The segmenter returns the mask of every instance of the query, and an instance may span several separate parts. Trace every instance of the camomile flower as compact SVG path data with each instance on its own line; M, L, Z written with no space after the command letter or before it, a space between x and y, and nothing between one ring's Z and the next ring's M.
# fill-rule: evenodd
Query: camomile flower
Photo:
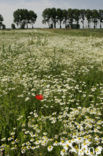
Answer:
M68 150L69 146L68 144L64 144L63 148L67 151Z
M102 154L101 153L101 152L103 148L103 147L99 146L95 149L96 155Z
M47 148L50 153L53 149L53 146L49 145L51 146L47 146L49 147Z
M2 138L1 140L2 142L6 140L6 138Z
M29 100L29 97L26 97L25 100L25 102Z
M64 156L66 154L66 150L64 149L62 149L60 153L61 156Z
M23 154L27 151L24 149L22 149L21 152Z
M56 141L52 144L55 146L58 146L58 141Z

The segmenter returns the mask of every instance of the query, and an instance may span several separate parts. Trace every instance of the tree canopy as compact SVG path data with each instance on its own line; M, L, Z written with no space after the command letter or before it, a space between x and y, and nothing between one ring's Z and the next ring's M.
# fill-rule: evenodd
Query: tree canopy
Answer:
M15 22L17 26L21 28L23 28L27 27L28 29L28 24L32 25L32 29L33 27L33 26L35 23L37 18L37 14L33 11L32 10L28 11L27 9L17 9L16 12L15 10L13 14L14 18L14 24Z
M86 20L88 24L88 28L90 28L92 22L94 24L94 28L96 28L98 23L100 23L100 28L102 28L103 18L103 10L99 10L93 9L95 10L86 9L88 10L82 9L75 9L69 8L68 10L57 8L58 9L54 8L48 8L44 9L44 10L42 14L43 20L43 21L44 24L48 23L49 27L50 27L52 23L53 28L56 28L56 24L59 23L61 29L63 23L64 25L65 23L65 29L68 25L71 29L73 26L74 25L76 25L76 28L79 28L80 22L83 26L84 29L84 23Z
M5 29L5 25L3 23L4 19L2 15L0 13L0 29Z

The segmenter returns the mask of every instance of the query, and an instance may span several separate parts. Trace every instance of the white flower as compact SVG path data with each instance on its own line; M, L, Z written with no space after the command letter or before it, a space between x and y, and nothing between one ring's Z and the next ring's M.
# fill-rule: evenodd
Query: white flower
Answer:
M101 152L103 148L103 147L99 146L95 149L96 155L102 154L101 153Z
M11 134L12 136L15 135L15 132L12 132Z
M22 149L21 152L23 154L27 151L24 149Z
M47 140L43 140L41 143L42 146L46 146L48 142Z
M55 146L59 145L58 144L58 142L56 141L52 144Z
M29 148L33 149L31 150L33 150L37 147L33 146Z
M64 144L63 148L67 151L68 150L69 146L68 144Z
M24 117L21 115L17 120L19 121L20 120Z
M53 146L48 146L48 150L49 152L53 150Z
M72 147L72 141L71 140L67 140L66 143L68 146Z
M2 138L1 141L5 141L6 139L7 138Z
M25 134L29 134L29 131L25 131Z
M29 97L26 97L25 100L25 102L29 100Z
M9 137L8 140L9 141L13 140L13 138L11 137Z
M62 149L60 153L61 156L64 156L66 154L66 150L64 149Z
M33 142L34 141L33 137L31 140L30 138L30 142Z

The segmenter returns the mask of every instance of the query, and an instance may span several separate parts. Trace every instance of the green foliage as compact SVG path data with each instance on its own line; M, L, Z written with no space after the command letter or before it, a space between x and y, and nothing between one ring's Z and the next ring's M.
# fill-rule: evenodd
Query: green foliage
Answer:
M2 29L3 25L3 23L2 23L4 20L2 15L0 13L0 29Z
M68 28L69 25L69 28L72 28L72 25L76 23L73 22L76 22L77 26L78 29L79 27L79 23L81 22L83 26L83 30L84 28L84 22L87 18L88 24L88 28L90 28L91 21L92 22L94 23L94 27L95 29L97 25L100 20L100 28L102 28L103 16L103 10L99 10L93 9L95 10L86 9L88 10L84 9L75 9L69 8L68 10L57 8L58 9L54 8L46 8L43 12L42 14L43 18L43 22L44 24L48 23L50 29L51 24L53 24L53 28L56 28L56 23L58 22L60 25L60 29L62 26L62 24L65 24L65 28Z
M99 12L96 10L92 10L92 18L94 25L94 30L96 27L98 22L99 16Z
M0 31L0 40L1 38L0 47L0 154L3 155L18 156L22 155L39 156L58 156L65 155L78 156L79 141L84 148L86 144L90 147L94 147L95 151L99 151L101 156L103 153L101 150L103 134L102 135L103 129L102 125L103 115L103 68L102 45L103 40L102 36L103 30L86 30L86 32L83 30L58 30L39 29L34 30L22 30ZM38 94L43 94L44 99L40 101L34 97ZM98 48L98 53L97 50L96 45Z
M28 11L27 9L17 9L16 12L15 10L13 14L14 18L14 22L18 25L16 26L20 26L20 28L24 29L26 25L27 27L28 29L28 24L31 24L33 29L33 24L35 23L37 18L37 14L33 11L32 10Z
M60 24L60 28L61 28L61 24L63 20L64 16L63 18L63 12L60 8L58 9L57 10L57 19Z

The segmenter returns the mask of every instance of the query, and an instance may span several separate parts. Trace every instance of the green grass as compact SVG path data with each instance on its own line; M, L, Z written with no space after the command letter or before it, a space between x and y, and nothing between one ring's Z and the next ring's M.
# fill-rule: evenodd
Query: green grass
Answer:
M79 147L79 142L81 138L81 144L83 147L86 140L90 143L89 147L94 147L94 149L98 148L103 145L103 126L102 128L103 117L103 48L102 44L103 40L102 34L103 30L68 30L52 29L54 30L46 29L36 29L32 30L24 30L4 31L0 31L0 108L0 155L21 156L19 155L32 156L62 156L61 152L67 153L68 155L75 156L79 155L76 152ZM42 94L44 98L41 102L34 97L38 94ZM49 151L49 146L53 146L53 150ZM67 152L62 150L67 147ZM103 156L103 151L98 155ZM73 147L69 146L71 142ZM74 149L75 151L70 151Z
M73 29L75 30L69 29L49 29L51 30L47 29L43 29L46 31L50 31L48 32L55 33L61 35L63 35L75 36L82 37L80 36L88 37L90 36L95 37L102 37L103 35L103 29L79 29L81 30Z

